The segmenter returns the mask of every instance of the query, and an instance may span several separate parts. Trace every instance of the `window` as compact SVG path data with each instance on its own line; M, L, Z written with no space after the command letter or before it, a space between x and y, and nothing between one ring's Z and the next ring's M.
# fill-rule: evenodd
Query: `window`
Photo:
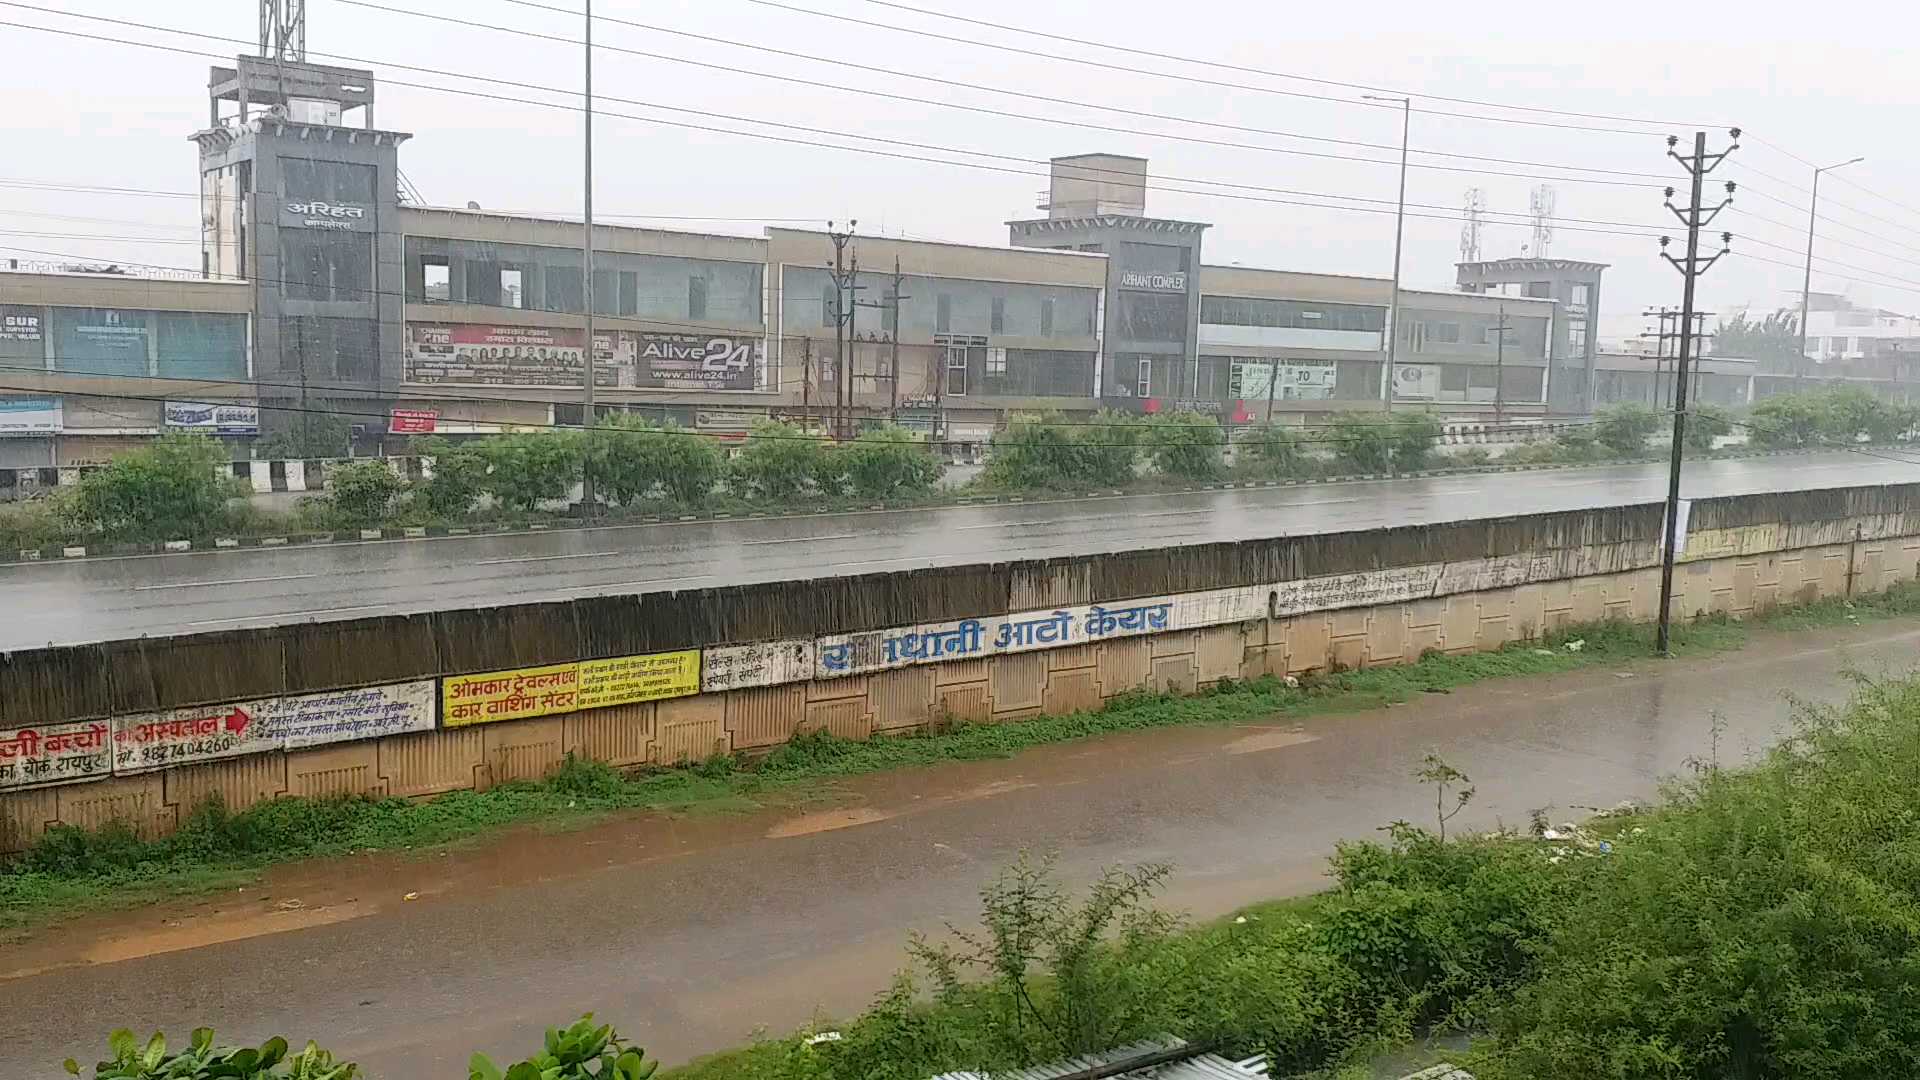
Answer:
M423 284L424 298L428 301L449 301L451 297L451 267L445 260L439 261L427 261L423 263Z
M1153 362L1151 357L1140 357L1138 361L1135 389L1136 396L1143 398L1151 396Z
M291 315L282 319L280 342L281 348L280 369L283 374L294 375L310 381L329 379L365 382L377 381L381 372L377 345L377 325L373 320Z
M1187 300L1184 294L1162 294L1122 291L1117 294L1118 332L1120 338L1139 341L1175 343L1184 341L1186 337Z
M990 332L996 334L1005 333L1006 315L1006 301L1004 297L995 296L991 298L990 313Z
M1379 332L1384 329L1386 308L1359 305L1335 304L1276 299L1246 298L1207 295L1202 297L1200 322L1209 324L1259 327Z
M281 230L281 265L286 297L293 299L323 301L350 301L364 299L373 287L372 234L288 228Z
M550 266L544 267L543 280L543 293L541 309L559 312L582 312L584 308L584 276L580 266Z
M990 348L986 350L985 365L985 374L990 377L1003 377L1007 374L1008 366L1008 351L1003 348Z
M707 281L701 277L689 277L688 282L688 318L695 320L703 320L707 318Z
M952 298L950 294L942 293L937 296L936 309L936 331L944 333L950 330L952 311Z
M1051 297L1046 297L1041 300L1040 323L1039 335L1043 337L1053 336L1054 328L1055 299Z
M513 308L525 308L524 276L523 271L517 268L501 268L498 273L497 303L502 306Z
M1552 298L1552 281L1530 281L1525 284L1524 295L1531 298Z
M376 201L375 166L313 159L286 157L280 159L284 193L290 202L320 201L332 204L344 204L371 207Z
M1104 251L1103 245L1099 243L1084 243L1076 246L1076 250L1086 252L1099 253Z
M830 284L824 288L822 293L821 326L827 328L832 328L837 325L838 311L838 290Z
M1585 283L1577 283L1571 287L1571 304L1584 306L1590 304L1591 286Z
M1129 242L1123 242L1118 247L1115 257L1125 269L1161 274L1186 273L1190 268L1190 249L1182 246Z
M949 344L946 349L947 365L947 372L945 394L949 397L961 397L967 394L968 348L961 344Z
M619 271L618 276L618 288L619 314L629 316L637 314L639 309L638 294L638 274L633 271Z
M1426 340L1430 342L1456 344L1460 342L1460 323L1448 323L1428 322L1426 326Z
M1501 369L1495 366L1477 365L1468 368L1470 387L1491 390L1497 386L1497 376Z

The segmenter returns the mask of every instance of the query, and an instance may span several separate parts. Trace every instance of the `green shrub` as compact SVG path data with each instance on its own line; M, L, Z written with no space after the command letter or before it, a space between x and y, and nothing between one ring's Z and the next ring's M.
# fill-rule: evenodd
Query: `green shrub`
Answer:
M1210 417L1192 412L1174 412L1152 415L1141 428L1142 440L1146 456L1156 470L1164 475L1191 480L1210 480L1218 478L1224 471L1225 435L1217 421Z
M1391 470L1395 456L1395 441L1391 418L1380 413L1341 413L1327 428L1323 436L1328 440L1336 460L1349 471L1361 473L1383 473Z
M707 437L669 425L658 425L630 415L613 415L587 434L588 455L597 482L610 498L628 507L661 494L683 505L698 505L707 499L726 472L723 452Z
M1492 463L1493 459L1491 452L1484 446L1472 446L1452 452L1443 460L1446 465L1457 468L1477 468L1484 467Z
M51 494L0 505L0 552L45 548L58 545L83 533L85 528L75 517L75 502L71 489L57 489Z
M1081 483L1109 487L1121 487L1136 480L1142 424L1135 416L1103 408L1086 424L1076 429L1072 442L1076 450L1075 469L1071 479Z
M782 422L766 422L755 426L731 466L728 480L735 494L775 499L791 498L807 491L821 476L829 450L826 443L793 424Z
M1825 414L1829 425L1825 434L1829 441L1848 444L1863 438L1875 444L1888 444L1903 438L1915 426L1916 414L1912 406L1887 400L1859 387L1849 386L1826 391Z
M921 437L903 428L890 425L864 432L850 444L840 450L843 482L861 497L880 498L931 491L938 482L943 469Z
M208 536L227 521L229 500L246 495L245 485L230 475L227 449L215 440L199 435L168 433L148 445L115 457L108 465L83 475L72 505L74 516L85 526L112 537L151 541Z
M469 1063L469 1080L646 1080L656 1072L659 1063L646 1060L643 1050L628 1045L610 1025L595 1025L590 1012L566 1029L547 1028L542 1049L532 1057L501 1070L483 1053L474 1052Z
M1307 457L1298 437L1283 426L1269 423L1255 427L1242 436L1237 446L1236 456L1248 470L1260 475L1276 478L1290 478L1299 476L1306 472Z
M1684 436L1684 448L1697 453L1713 449L1716 440L1731 433L1733 426L1731 414L1722 407L1704 403L1697 403L1689 407Z
M984 479L989 486L1015 490L1054 490L1090 486L1121 487L1135 480L1142 424L1126 414L1103 410L1084 424L1070 424L1056 415L1015 414L993 438Z
M128 1029L114 1031L108 1041L113 1058L95 1064L94 1080L196 1080L220 1078L235 1080L352 1080L359 1075L355 1064L334 1062L331 1054L310 1041L300 1053L289 1055L286 1039L275 1036L256 1048L215 1047L213 1030L204 1027L193 1030L188 1045L171 1053L164 1035L157 1032L142 1045ZM81 1066L69 1058L64 1067L70 1075L81 1076Z
M1394 470L1404 472L1419 471L1426 467L1430 455L1442 436L1444 430L1438 418L1427 412L1403 412L1394 414L1390 428L1390 461Z
M1835 424L1823 395L1807 394L1793 394L1768 398L1754 405L1749 412L1751 438L1764 448L1786 449L1816 446L1825 441Z
M416 442L413 449L416 454L431 459L430 473L415 484L412 499L415 506L433 516L457 519L470 513L487 486L488 461L475 442L456 443L442 439L425 439Z
M1635 457L1645 453L1647 440L1660 426L1661 414L1637 403L1621 403L1598 410L1594 425L1594 437L1599 444L1616 456Z
M1594 424L1573 424L1562 429L1555 437L1553 445L1555 453L1545 460L1569 463L1577 463L1595 460L1602 455L1602 447L1598 440Z
M580 437L574 432L552 431L491 436L474 444L477 453L489 466L484 489L502 505L524 512L533 512L540 502L565 498L580 475L583 457Z
M375 459L346 462L329 468L326 475L326 499L333 513L341 523L350 526L370 526L384 521L392 511L394 502L407 486L384 460Z

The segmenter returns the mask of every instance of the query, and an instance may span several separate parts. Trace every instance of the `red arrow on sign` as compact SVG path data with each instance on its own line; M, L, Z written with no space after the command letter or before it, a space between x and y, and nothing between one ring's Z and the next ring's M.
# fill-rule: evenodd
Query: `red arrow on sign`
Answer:
M252 718L247 712L237 706L223 718L226 730L237 735L244 733Z

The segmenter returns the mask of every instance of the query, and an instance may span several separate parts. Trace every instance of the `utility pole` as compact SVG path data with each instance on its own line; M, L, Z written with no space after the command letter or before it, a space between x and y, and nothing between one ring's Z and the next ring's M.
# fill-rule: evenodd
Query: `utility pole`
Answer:
M833 365L836 381L833 419L829 426L834 438L844 438L841 414L841 402L847 399L847 337L853 314L852 301L853 281L846 268L845 249L858 225L856 220L850 222L845 232L834 232L832 221L828 221L828 236L834 248L834 256L830 266L834 289L831 310L835 331L835 349Z
M1864 157L1857 157L1834 165L1814 168L1809 210L1808 236L1803 277L1802 301L1800 315L1800 338L1798 362L1796 366L1796 373L1803 373L1807 364L1808 327L1811 275L1811 262L1813 257L1819 181L1822 173L1864 161Z
M1722 233L1722 251L1703 260L1699 253L1699 232L1733 201L1735 183L1726 183L1727 197L1711 208L1702 205L1704 178L1738 147L1739 128L1730 130L1731 143L1728 149L1712 156L1706 152L1706 132L1696 132L1692 154L1683 157L1677 150L1678 136L1668 138L1669 156L1682 164L1691 177L1691 198L1685 209L1672 205L1673 187L1666 188L1666 206L1687 228L1686 255L1682 261L1665 252L1671 237L1660 237L1661 256L1677 269L1684 278L1680 345L1676 365L1674 415L1669 482L1663 530L1662 574L1656 645L1658 653L1669 656L1673 573L1680 536L1678 516L1689 377L1697 279L1731 248L1731 233Z
M1384 374L1384 409L1391 413L1393 401L1395 366L1397 357L1398 319L1400 300L1400 288L1410 124L1410 98L1373 95L1364 95L1365 100L1400 103L1403 111L1403 125L1395 238L1392 290L1387 328L1387 356Z
M1652 404L1656 408L1665 408L1673 403L1672 385L1666 379L1666 361L1676 356L1681 310L1668 307L1643 311L1643 317L1658 318L1660 328L1656 335L1656 347ZM1703 325L1707 312L1694 312L1692 332L1696 341L1704 341ZM1700 354L1697 348L1693 354L1697 360ZM1670 343L1675 343L1673 351L1669 351Z
M890 348L888 375L890 401L888 414L890 421L897 419L898 399L898 382L900 301L911 298L900 292L904 278L897 255L894 268L889 280L889 287L882 300L877 302L854 301L854 306L884 309L888 314L889 326L887 331ZM857 253L853 271L857 276ZM875 379L880 378L876 372Z
M594 296L593 279L594 275L593 154L592 33L591 0L585 2L584 91L584 221L582 243L583 258L584 340L583 358L584 364L583 423L590 432L597 425ZM582 512L587 516L595 516L597 504L592 464L594 455L590 446L582 456Z
M811 397L813 374L813 360L811 354L811 336L802 339L803 351L803 392L802 417L809 421L812 417L812 406Z
M1515 329L1508 324L1503 302L1497 309L1499 322L1495 332L1497 339L1496 366L1496 382L1494 400L1496 425L1504 419L1504 355L1505 335Z

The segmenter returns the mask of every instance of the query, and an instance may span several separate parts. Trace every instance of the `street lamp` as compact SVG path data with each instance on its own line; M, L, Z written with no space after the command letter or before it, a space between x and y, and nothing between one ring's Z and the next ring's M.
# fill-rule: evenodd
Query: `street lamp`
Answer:
M1861 156L1833 165L1815 168L1813 172L1813 182L1810 200L1808 236L1803 281L1802 301L1800 317L1800 360L1796 367L1796 375L1803 373L1806 364L1808 349L1808 316L1810 295L1811 263L1813 254L1819 180L1822 173L1864 161L1865 157Z
M1408 138L1410 130L1410 98L1364 94L1364 100L1388 103L1400 103L1403 111L1403 126L1400 165L1399 192L1397 207L1392 291L1387 329L1387 357L1384 383L1385 410L1390 412L1393 404L1395 365L1397 354L1398 322L1408 149Z

